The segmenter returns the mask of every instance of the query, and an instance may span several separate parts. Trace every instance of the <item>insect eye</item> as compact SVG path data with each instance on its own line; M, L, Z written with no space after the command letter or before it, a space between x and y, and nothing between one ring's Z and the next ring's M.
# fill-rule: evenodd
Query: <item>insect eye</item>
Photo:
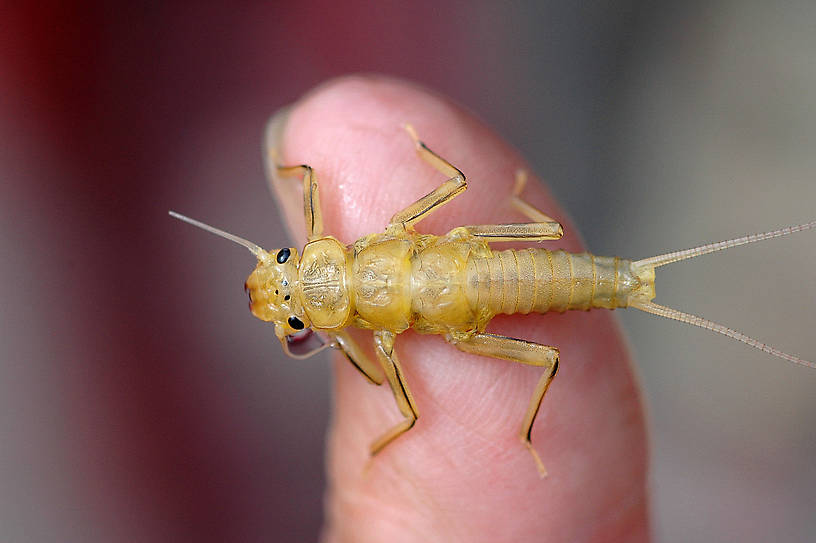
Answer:
M290 256L291 252L289 248L283 248L277 253L276 260L279 264L282 264L286 262Z
M301 320L294 316L292 316L288 318L288 323L290 327L296 330L300 330L304 328L304 324Z

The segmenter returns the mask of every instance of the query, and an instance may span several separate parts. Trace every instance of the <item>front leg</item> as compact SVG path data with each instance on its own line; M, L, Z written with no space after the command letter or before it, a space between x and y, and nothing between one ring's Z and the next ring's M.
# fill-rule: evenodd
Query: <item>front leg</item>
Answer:
M289 116L289 108L285 108L277 113L269 122L265 131L265 157L264 162L267 178L274 183L276 173L282 177L302 175L303 193L303 206L308 239L310 241L323 236L323 222L318 190L317 178L313 168L305 164L292 166L281 166L279 150L283 140L283 135L286 123Z
M395 439L413 427L419 416L418 411L406 382L398 359L394 350L395 333L385 331L374 331L375 351L385 373L386 378L390 386L399 410L406 419L390 429L373 443L371 447L371 455L379 453L387 445Z
M303 206L308 238L309 241L313 240L322 236L323 232L323 226L322 213L319 201L319 196L317 178L313 168L307 165L287 166L276 164L275 166L277 173L283 177L288 177L302 174L303 194Z

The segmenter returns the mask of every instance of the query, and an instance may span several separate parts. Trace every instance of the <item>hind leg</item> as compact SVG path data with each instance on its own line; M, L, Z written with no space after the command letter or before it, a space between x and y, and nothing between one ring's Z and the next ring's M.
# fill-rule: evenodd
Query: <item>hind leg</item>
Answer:
M560 224L556 222L542 222L536 223L491 224L485 225L469 225L464 227L472 235L477 237L484 238L489 242L510 241L543 241L560 239L563 235L563 230Z
M532 455L539 472L542 477L546 476L546 470L537 452L531 442L532 427L541 405L544 396L557 371L558 366L559 352L557 348L523 340L490 334L482 333L463 341L457 341L446 335L446 340L460 350L464 352L508 360L513 362L546 368L540 379L531 398L522 426L520 434L521 440Z
M552 223L559 224L555 220L544 213L520 197L525 187L528 179L526 170L521 169L516 172L516 177L514 187L511 196L511 205L527 217L538 223Z
M536 222L530 223L523 223L476 225L469 225L465 227L471 235L483 238L490 242L507 241L543 241L560 239L563 235L563 228L559 223L522 199L520 195L526 185L527 177L525 170L519 170L516 175L516 180L514 188L511 194L511 205L526 216Z

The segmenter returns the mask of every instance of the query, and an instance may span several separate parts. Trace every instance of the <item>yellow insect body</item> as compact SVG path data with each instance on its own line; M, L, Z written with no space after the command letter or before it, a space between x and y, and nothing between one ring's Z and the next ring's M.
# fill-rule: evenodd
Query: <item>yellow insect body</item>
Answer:
M559 250L533 249L492 251L487 242L459 227L442 237L405 231L396 236L381 234L369 236L346 248L333 238L322 238L305 245L293 291L299 298L295 303L303 312L306 325L326 332L340 330L349 326L400 333L409 328L424 334L449 334L460 340L482 331L496 314L504 314L628 307L630 298L649 300L654 297L653 274L634 269L632 261L611 257L597 257L588 253L574 254ZM264 312L270 303L269 298L254 293L253 314L265 320ZM261 292L256 277L263 272L255 270L247 283L251 292Z
M721 325L653 303L655 267L740 245L816 227L816 222L721 242L636 261L539 248L493 251L490 241L538 241L559 239L564 231L558 223L520 198L527 177L520 171L510 202L534 223L461 226L442 236L416 233L413 225L466 189L464 174L424 145L408 126L419 156L449 178L440 187L393 216L384 233L370 234L347 247L331 236L323 235L316 176L310 166L274 167L280 175L303 174L304 206L309 241L300 255L293 247L269 253L253 243L175 213L171 215L246 246L259 260L246 283L252 313L262 320L272 322L286 354L305 358L327 347L339 348L372 383L380 384L387 379L404 420L372 444L373 454L412 427L419 415L393 346L396 335L410 328L422 334L439 334L461 351L542 367L544 372L532 396L520 434L543 476L545 469L531 443L531 430L542 400L558 368L558 348L484 332L493 316L504 314L630 307L704 327L798 364L816 368L815 364L782 352ZM352 339L346 330L349 326L373 330L377 365ZM308 329L323 332L331 340L301 354L292 349L303 340Z

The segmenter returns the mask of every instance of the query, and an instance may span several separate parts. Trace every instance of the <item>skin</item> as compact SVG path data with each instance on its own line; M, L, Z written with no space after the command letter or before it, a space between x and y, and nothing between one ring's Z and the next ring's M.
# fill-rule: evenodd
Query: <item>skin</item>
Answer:
M398 336L395 346L421 415L414 428L370 459L368 445L400 419L388 387L372 387L340 354L334 354L334 407L328 444L325 542L496 541L648 541L647 452L643 410L625 342L611 310L560 314L500 316L491 321L487 331L556 346L561 352L559 371L545 398L533 430L533 442L550 474L542 480L517 434L541 370L460 352L436 336L422 336L409 331ZM415 155L412 142L401 126L410 121L426 144L466 173L469 190L416 226L418 231L442 234L457 225L527 221L507 204L517 168L527 167L523 159L480 121L446 99L404 82L386 78L357 76L329 81L291 107L278 147L284 164L310 164L317 173L326 232L347 244L368 233L382 231L391 216L440 184L445 179ZM583 251L575 228L532 173L523 198L565 225L565 237L544 247ZM300 182L291 179L272 183L297 245L305 243ZM370 332L355 331L355 338L372 354ZM498 250L513 246L500 242Z

